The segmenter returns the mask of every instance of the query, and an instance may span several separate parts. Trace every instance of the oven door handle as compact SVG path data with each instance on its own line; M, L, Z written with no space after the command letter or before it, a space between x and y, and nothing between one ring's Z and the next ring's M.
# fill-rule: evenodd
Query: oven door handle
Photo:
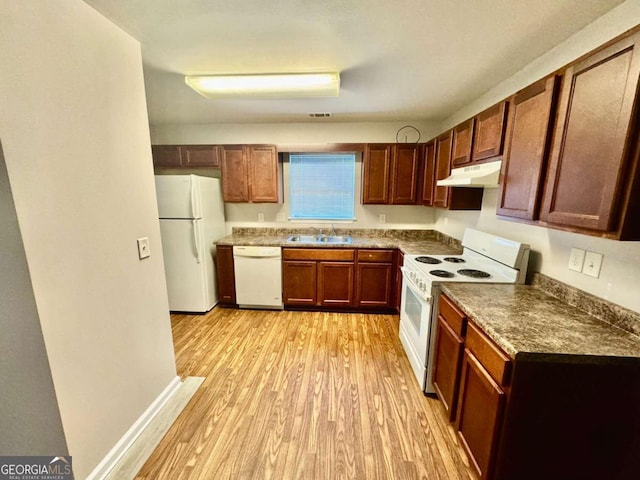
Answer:
M408 275L410 270L405 267L400 267L403 277L404 281L416 296L425 302L431 304L433 299L432 295L428 292L421 290L414 280Z

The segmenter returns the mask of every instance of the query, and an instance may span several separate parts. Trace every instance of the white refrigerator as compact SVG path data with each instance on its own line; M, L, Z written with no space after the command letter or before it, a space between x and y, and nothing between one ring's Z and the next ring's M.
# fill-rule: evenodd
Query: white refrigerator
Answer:
M215 248L214 242L225 236L224 208L219 179L192 175L156 175L155 180L166 278L170 311L205 313L214 307L218 301L214 266Z

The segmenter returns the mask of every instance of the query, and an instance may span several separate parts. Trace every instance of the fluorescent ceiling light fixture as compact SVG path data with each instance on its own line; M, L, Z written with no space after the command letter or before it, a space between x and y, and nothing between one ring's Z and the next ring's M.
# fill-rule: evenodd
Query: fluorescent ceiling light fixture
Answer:
M207 98L243 98L247 97L260 98L326 97L335 97L339 95L340 75L335 73L269 74L246 75L192 76L185 76L185 83Z

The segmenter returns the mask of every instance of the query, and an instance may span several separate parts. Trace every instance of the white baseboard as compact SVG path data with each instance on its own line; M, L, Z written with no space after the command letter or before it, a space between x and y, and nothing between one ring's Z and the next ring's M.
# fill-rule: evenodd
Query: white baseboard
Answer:
M176 392L179 389L181 382L180 376L176 376L142 414L97 466L88 476L86 480L103 480L131 446L166 403Z

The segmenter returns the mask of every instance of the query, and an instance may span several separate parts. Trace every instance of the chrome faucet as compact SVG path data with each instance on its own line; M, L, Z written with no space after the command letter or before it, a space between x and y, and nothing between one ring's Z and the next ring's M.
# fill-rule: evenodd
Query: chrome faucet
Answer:
M333 223L331 223L331 225L332 233L334 237L338 235L337 234Z

